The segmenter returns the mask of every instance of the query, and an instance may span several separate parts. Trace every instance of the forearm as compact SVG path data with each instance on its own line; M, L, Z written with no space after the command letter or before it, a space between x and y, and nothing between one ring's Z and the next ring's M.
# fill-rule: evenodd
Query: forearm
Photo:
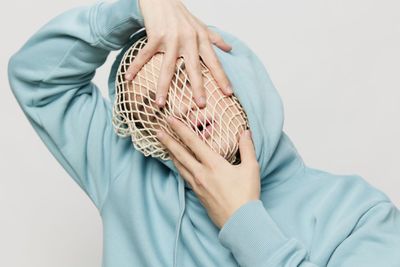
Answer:
M120 0L113 3L99 2L93 5L75 8L62 13L50 21L34 34L10 60L8 68L10 86L23 111L36 131L53 155L70 175L90 197L99 209L107 195L109 183L117 175L125 159L129 154L130 142L117 137L112 131L110 103L104 99L100 91L95 84L91 82L97 68L102 65L111 51L121 48L127 41L130 35L143 26L136 0Z
M306 249L295 239L290 239L283 234L264 207L261 200L248 202L239 208L229 219L220 230L218 237L221 243L233 253L240 266L265 267L269 266L312 267L317 267L317 265L307 260L308 257Z
M297 239L287 237L274 221L260 200L248 202L237 210L221 229L218 237L221 243L232 252L240 266L265 267L269 266L284 267L311 267L322 266L318 259L311 259L309 252ZM356 225L350 225L352 231L346 238L336 245L332 244L332 252L327 248L323 253L330 254L328 263L323 263L323 266L377 266L381 265L390 266L398 266L400 262L400 257L397 252L400 247L400 213L392 203L385 200L371 204L371 207L367 207L365 212L361 213ZM327 237L337 230L337 235L341 235L340 229L325 229ZM375 253L379 250L379 255Z
M9 63L9 76L15 95L22 105L34 106L47 104L50 99L51 95L59 94L72 88L81 87L90 82L94 75L96 69L104 63L110 51L120 49L126 42L130 35L143 26L143 22L136 0L121 0L113 3L97 2L90 6L77 7L60 14L45 25L28 40L19 51L12 56ZM39 90L51 86L52 90ZM29 88L35 87L34 91Z

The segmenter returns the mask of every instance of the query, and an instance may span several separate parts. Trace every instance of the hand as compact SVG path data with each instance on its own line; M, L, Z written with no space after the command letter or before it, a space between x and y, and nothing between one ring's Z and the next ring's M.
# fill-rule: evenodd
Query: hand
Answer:
M214 44L225 52L229 52L232 48L216 33L211 31L199 20L189 12L180 0L139 0L140 9L143 15L148 41L144 48L140 51L128 69L125 78L128 80L132 80L142 67L152 56L158 52L165 52L162 64L156 94L156 102L159 107L164 107L169 87L175 70L175 66L177 58L183 56L193 92L195 103L201 108L205 107L206 103L200 64L200 56L225 95L230 96L232 92L230 84L211 45Z
M157 132L157 136L161 143L167 148L174 163L182 177L189 183L207 211L214 224L221 228L229 217L241 206L251 200L258 200L260 197L260 183L259 168L250 133L247 129L240 138L239 147L242 162L238 165L232 165L216 152L207 145L190 129L185 124L173 117L169 117L168 120L171 127L194 154L191 153L167 133L161 130Z

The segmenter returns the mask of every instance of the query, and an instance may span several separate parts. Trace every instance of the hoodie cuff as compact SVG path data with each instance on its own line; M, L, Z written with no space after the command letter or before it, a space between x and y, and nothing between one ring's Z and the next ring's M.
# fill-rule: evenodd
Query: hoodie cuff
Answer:
M275 252L284 246L289 240L281 231L264 207L262 200L254 200L246 203L233 213L220 230L218 238L222 245L231 251L240 266L257 266L261 263L267 262Z
M139 4L139 0L119 0L112 2L100 1L96 3L94 13L94 19L92 22L93 30L102 45L111 50L117 50L123 47L127 42L132 34L144 27L144 19L141 12Z

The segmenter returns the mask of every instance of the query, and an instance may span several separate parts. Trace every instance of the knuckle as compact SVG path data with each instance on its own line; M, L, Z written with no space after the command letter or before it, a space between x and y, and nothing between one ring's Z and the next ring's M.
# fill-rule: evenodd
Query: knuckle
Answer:
M195 39L197 38L197 34L195 30L191 29L189 29L185 31L184 32L182 35L182 36L184 39L184 41L186 41L185 39Z
M208 165L210 169L215 169L219 167L220 166L224 166L226 164L225 160L221 161L220 160L219 158L215 158L217 159L210 160L208 164L206 165Z
M168 35L165 31L163 31L158 34L158 39L163 40L165 40Z
M200 179L196 177L195 176L194 181L197 186L203 186L203 181Z
M173 73L175 69L175 65L173 61L169 61L171 62L165 62L164 66L163 67L164 71L167 72L166 75L168 77L172 76L171 74Z
M204 41L209 42L209 35L207 31L208 30L203 29L199 29L197 33L198 37L201 41Z
M193 138L189 138L185 137L185 142L189 147L193 147L195 144L195 142Z
M199 180L203 182L204 184L206 177L207 179L208 170L209 168L205 166L199 166L198 171L198 176Z
M148 33L149 42L150 40L157 41L162 40L164 39L166 35L165 31L157 30L158 31L153 31Z
M168 42L173 43L177 43L179 39L179 35L178 32L174 31L169 33L167 38L168 40Z
M197 68L193 68L189 74L189 77L191 85L197 87L199 86L201 79L201 75Z
M153 51L160 47L160 46L162 43L162 39L158 38L155 38L148 42L147 47L148 49ZM145 47L146 49L146 46Z
M168 139L164 137L165 138L157 138L157 140L161 142L164 146L166 148L169 150L170 146L169 141Z
M191 79L194 83L198 83L200 81L201 71L200 67L199 62L196 57L192 57L189 61L187 68L189 75Z
M209 39L211 43L215 43L219 36L215 33L211 31L209 33Z
M213 32L213 36L212 34L214 40L217 41L223 41L223 39L220 34L219 34L215 32Z
M195 182L197 186L204 186L204 177L199 174L198 173L195 177L194 175L194 182Z

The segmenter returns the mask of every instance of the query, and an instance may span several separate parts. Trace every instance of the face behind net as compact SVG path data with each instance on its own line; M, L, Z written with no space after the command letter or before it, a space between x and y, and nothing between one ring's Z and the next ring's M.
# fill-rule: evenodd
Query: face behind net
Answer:
M162 159L170 159L168 151L156 137L156 130L161 129L165 131L190 151L188 147L183 143L167 123L166 118L171 115L183 122L189 128L211 148L233 164L239 163L238 142L240 135L248 126L247 117L237 98L233 95L229 97L223 94L206 66L201 62L201 69L206 96L206 107L201 109L193 102L192 91L186 70L184 61L181 57L177 61L175 70L167 95L165 107L161 109L156 105L155 95L163 57L163 53L157 53L145 64L132 81L125 81L124 76L130 64L138 53L145 45L148 37L142 37L129 48L124 55L119 66L115 83L116 87L115 100L113 107L112 121L115 131L119 136L126 137L130 136L134 147L146 156L158 157Z

